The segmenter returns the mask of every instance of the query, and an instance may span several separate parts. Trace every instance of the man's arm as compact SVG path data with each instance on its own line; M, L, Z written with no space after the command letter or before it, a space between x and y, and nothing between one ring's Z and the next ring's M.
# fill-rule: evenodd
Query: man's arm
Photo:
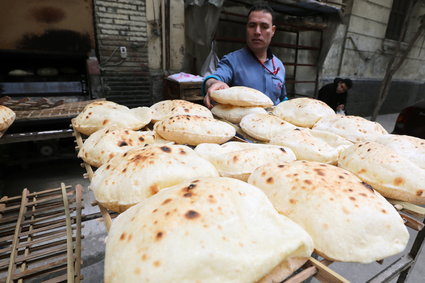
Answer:
M229 86L225 83L219 80L213 78L209 78L205 83L205 90L206 94L203 101L204 105L210 109L213 107L212 102L210 95L213 91L221 89L229 88Z

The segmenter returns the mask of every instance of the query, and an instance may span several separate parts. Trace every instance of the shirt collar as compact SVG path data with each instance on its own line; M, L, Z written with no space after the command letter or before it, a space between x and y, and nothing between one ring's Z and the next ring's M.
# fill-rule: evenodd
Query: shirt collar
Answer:
M266 61L272 60L271 59L273 58L273 54L269 46L267 50L267 54ZM251 55L257 60L257 58L252 50L247 46L246 47L246 48Z

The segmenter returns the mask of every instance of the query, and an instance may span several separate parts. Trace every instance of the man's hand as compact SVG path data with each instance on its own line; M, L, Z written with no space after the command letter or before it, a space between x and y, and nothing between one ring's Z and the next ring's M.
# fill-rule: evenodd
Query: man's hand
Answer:
M345 106L344 104L341 104L337 106L336 111L344 110Z
M221 81L211 78L212 79L207 80L206 84L207 92L206 96L205 96L203 101L204 105L210 109L213 107L213 103L212 105L213 100L211 99L210 94L214 91L221 89L229 88L229 86L225 83Z

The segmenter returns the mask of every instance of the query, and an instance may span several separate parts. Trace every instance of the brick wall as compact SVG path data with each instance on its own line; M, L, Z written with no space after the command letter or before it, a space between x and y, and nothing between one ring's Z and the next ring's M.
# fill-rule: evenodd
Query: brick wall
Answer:
M139 106L143 105L147 106L151 105L153 100L152 93L152 82L148 67L147 34L145 0L94 0L95 23L97 44L97 53L101 67L102 88L104 96L109 100L131 107ZM119 46L125 46L127 50L127 59L121 59Z

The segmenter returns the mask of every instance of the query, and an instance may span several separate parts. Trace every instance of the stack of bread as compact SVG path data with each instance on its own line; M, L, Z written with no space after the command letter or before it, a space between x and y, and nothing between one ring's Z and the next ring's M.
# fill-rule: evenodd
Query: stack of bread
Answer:
M121 213L114 221L107 239L105 265L105 282L199 282L281 282L306 261L313 251L330 260L367 263L382 259L400 252L406 247L409 235L400 216L395 209L384 197L395 198L425 205L425 140L402 136L388 135L380 125L360 117L336 115L328 106L316 100L302 98L283 102L274 108L271 114L264 112L228 116L248 134L256 139L258 143L229 142L235 133L234 128L228 123L214 119L211 112L203 106L180 100L163 101L150 107L154 131L137 131L131 126L121 126L107 118L97 118L101 125L105 119L109 121L89 137L79 155L88 163L98 167L90 184L98 203L111 210ZM225 108L242 107L268 107L266 100L260 103L262 96L244 94L231 88L212 93L212 98ZM91 108L82 115L89 120L95 110ZM85 130L96 127L91 121L88 126L79 126ZM256 106L248 104L257 99ZM227 116L214 114L225 120Z
M260 114L265 114L268 112L263 108L273 106L273 103L270 98L260 91L247 87L241 87L238 86L225 89L216 90L211 93L211 98L218 103L211 110L214 115L224 120L238 124L244 116L255 113Z
M204 142L221 144L229 140L235 135L236 131L231 125L213 118L211 111L207 108L201 105L182 100L169 100L162 101L151 106L155 123L154 130L164 139L175 142L179 144L185 144L195 146Z

